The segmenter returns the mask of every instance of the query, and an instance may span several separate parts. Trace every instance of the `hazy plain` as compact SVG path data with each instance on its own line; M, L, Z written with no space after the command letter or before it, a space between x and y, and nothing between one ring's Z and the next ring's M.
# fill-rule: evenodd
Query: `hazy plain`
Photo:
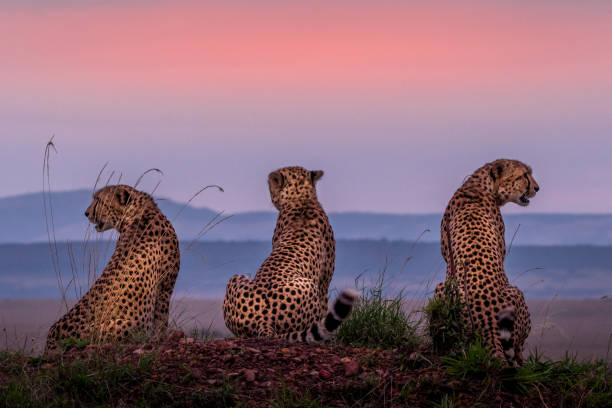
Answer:
M528 302L532 317L532 332L528 340L528 347L531 352L536 350L547 357L556 358L562 357L566 352L577 355L579 359L602 358L612 361L612 299L586 300L558 300L553 298L549 300L536 299ZM65 310L66 306L58 299L0 299L0 349L22 350L31 353L40 353L43 349L46 335L49 327ZM207 330L217 337L227 337L231 336L223 321L220 299L196 299L185 298L172 301L170 326L184 330L188 335L193 329ZM417 300L407 303L409 308L419 307L424 301Z

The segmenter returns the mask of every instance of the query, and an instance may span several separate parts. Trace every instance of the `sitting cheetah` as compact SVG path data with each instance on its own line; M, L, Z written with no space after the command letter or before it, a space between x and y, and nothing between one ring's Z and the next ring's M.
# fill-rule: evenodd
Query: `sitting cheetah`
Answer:
M504 259L506 254L505 237L505 227L499 207L511 201L525 207L540 188L532 176L532 169L519 161L500 159L485 165L473 173L468 179L454 194L447 207L441 223L441 252L447 264L446 279L455 279L458 283L460 294L466 304L464 319L468 326L472 325L494 352L494 356L505 360L511 365L522 364L524 343L531 329L530 316L522 293L517 287L510 285L504 270ZM442 283L436 287L435 297L441 296L443 289Z
M99 232L114 228L120 233L114 253L99 278L75 306L51 327L47 339L47 350L57 348L58 340L69 337L94 339L100 341L112 339L118 341L124 340L134 330L164 330L168 324L169 303L180 266L180 255L177 237L171 224L161 212L150 195L125 185L104 187L94 194L92 202L84 214Z
M272 203L280 211L272 241L272 252L264 262L252 280L243 275L234 275L227 285L223 308L226 326L238 337L276 337L293 341L318 342L329 338L349 314L358 296L357 291L344 290L327 312L327 294L335 263L335 242L332 229L325 213L317 198L315 184L323 175L323 171L308 171L301 167L286 167L270 173L268 180Z

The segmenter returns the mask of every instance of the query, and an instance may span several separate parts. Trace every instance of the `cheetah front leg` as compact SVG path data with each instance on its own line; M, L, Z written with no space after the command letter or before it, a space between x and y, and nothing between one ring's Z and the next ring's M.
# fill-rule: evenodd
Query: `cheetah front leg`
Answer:
M90 338L93 325L93 315L88 294L87 294L55 323L50 328L47 337L45 352L58 348L60 340L68 338L86 339Z
M485 315L474 319L474 325L476 332L480 334L484 344L490 347L493 357L504 362L507 361L507 356L505 355L498 323L498 317L485 312ZM473 315L477 315L475 309L471 306L467 306L472 308L471 312Z

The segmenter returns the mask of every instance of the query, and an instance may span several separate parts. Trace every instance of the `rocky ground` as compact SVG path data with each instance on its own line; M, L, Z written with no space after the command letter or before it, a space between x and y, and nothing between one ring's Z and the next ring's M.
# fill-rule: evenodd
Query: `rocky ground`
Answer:
M456 373L449 369L424 346L416 350L376 350L332 344L316 345L294 344L270 340L254 339L245 340L231 339L202 342L187 338L180 332L173 332L164 342L120 346L112 345L89 345L60 354L32 358L5 355L0 366L0 406L39 405L76 406L190 406L219 407L228 406L261 407L271 406L286 407L366 407L425 406L538 407L577 406L601 406L607 395L611 396L609 384L598 385L604 394L594 399L591 383L580 385L585 389L570 396L560 394L558 386L547 385L542 377L524 378L513 369L497 369L484 373L478 366ZM604 383L610 379L610 367L606 368Z

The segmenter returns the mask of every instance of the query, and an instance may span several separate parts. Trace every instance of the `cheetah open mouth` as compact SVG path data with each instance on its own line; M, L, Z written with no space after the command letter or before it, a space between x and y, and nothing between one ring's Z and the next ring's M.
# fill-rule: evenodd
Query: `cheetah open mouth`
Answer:
M100 221L95 224L95 228L97 232L102 232L106 229L104 229L105 225L104 222Z
M522 204L527 205L531 202L530 201L528 197L528 192L525 193L525 194L520 197L520 199L519 199Z

